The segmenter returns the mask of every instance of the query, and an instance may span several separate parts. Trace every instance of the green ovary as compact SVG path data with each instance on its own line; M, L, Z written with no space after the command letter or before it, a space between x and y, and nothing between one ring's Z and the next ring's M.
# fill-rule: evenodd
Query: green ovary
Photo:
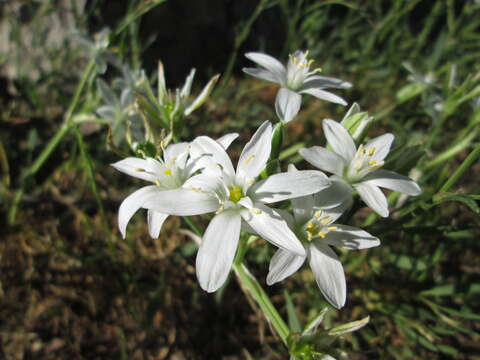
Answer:
M244 197L243 191L241 187L239 186L234 186L229 189L229 200L235 203L237 203L240 199Z

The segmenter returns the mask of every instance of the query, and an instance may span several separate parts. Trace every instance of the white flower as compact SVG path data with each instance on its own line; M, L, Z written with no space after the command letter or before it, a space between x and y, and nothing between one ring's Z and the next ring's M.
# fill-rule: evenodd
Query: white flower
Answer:
M421 190L417 183L411 179L391 171L380 169L384 164L384 159L388 155L394 136L388 133L373 139L365 145L360 145L357 149L353 139L346 129L334 120L326 119L323 122L323 128L328 144L333 151L317 146L300 149L299 153L308 162L320 169L334 174L330 179L340 188L344 190L342 195L346 201L351 201L352 194L355 189L366 204L381 216L387 217L389 213L387 200L380 187L403 193L412 196L420 195Z
M130 157L112 164L114 168L128 175L148 181L155 184L143 187L128 196L122 203L119 209L118 216L118 225L123 238L126 236L126 228L130 220L137 210L141 208L146 200L155 194L158 194L164 191L180 188L185 182L189 178L199 169L198 162L196 159L189 158L189 143L178 143L170 145L165 149L163 159L148 158L144 159ZM152 238L157 238L164 222L168 215L154 210L148 210L148 223L149 233ZM216 140L219 146L227 148L238 135L239 134L228 134Z
M284 249L277 250L270 262L267 284L271 285L282 280L296 272L307 259L314 274L318 286L328 302L338 309L344 306L346 299L346 282L343 268L336 254L329 246L333 246L350 249L364 249L380 245L379 239L360 229L334 223L341 215L345 208L341 206L332 208L317 194L291 200L294 216L284 210L281 214L304 245L306 250L306 255L301 256ZM292 165L288 171L296 171Z
M321 69L309 70L313 60L307 60L308 52L297 51L291 55L286 68L276 59L266 54L254 52L247 53L245 56L263 68L243 68L244 72L258 78L276 83L282 86L277 94L275 106L277 114L281 121L286 122L293 120L298 113L301 105L301 94L309 94L319 99L343 105L347 104L342 98L324 90L327 88L350 88L352 84L335 78L315 75Z
M244 148L235 171L229 156L219 144L207 137L198 137L191 145L191 155L196 158L202 155L204 172L187 180L181 189L163 192L154 196L145 203L144 207L172 215L187 216L212 212L216 213L207 228L196 259L196 271L201 287L208 292L216 291L225 281L232 265L240 235L242 220L261 237L279 247L301 256L305 256L305 250L278 212L265 205L271 203L315 193L328 186L329 182L324 174L318 171L300 171L296 173L282 173L273 175L256 183L256 179L267 163L271 149L272 127L269 122L264 122Z

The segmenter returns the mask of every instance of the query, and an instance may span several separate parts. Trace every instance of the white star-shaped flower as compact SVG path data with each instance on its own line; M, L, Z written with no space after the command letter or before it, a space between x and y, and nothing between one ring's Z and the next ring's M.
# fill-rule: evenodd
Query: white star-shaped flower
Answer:
M302 198L292 199L293 215L285 211L280 212L292 230L305 247L307 255L299 255L284 249L277 250L270 262L267 284L271 285L284 279L296 272L307 259L314 274L318 287L331 305L338 309L344 306L346 299L346 282L343 267L331 246L350 249L364 249L380 245L379 239L360 229L335 223L345 209L342 205L331 207L330 201L324 201L320 195L310 195ZM288 172L297 172L292 164Z
M352 87L350 83L335 78L316 75L319 69L309 70L313 60L308 60L308 51L304 52L299 50L291 55L286 68L276 59L266 54L255 52L250 52L245 55L248 59L258 64L262 68L244 68L243 71L248 74L258 78L279 84L281 87L277 94L275 105L276 112L281 121L286 122L293 120L300 110L302 94L309 94L319 99L343 105L347 104L342 98L325 90L328 88L339 88L343 89Z
M383 217L387 217L389 213L387 200L380 187L403 193L412 196L420 195L421 190L417 183L408 177L381 168L384 164L384 160L389 152L394 136L388 133L373 139L365 145L361 145L357 148L352 137L342 125L333 120L325 119L323 123L323 128L328 144L333 151L318 146L300 149L299 153L304 159L317 168L334 174L331 178L336 196L340 196L346 201L351 201L353 191L357 191L362 200L372 209ZM331 196L328 189L324 191L325 196Z

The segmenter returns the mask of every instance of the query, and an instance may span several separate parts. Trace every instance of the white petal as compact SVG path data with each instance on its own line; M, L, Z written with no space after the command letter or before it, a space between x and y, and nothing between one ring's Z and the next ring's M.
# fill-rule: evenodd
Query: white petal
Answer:
M318 243L313 243L309 248L308 254L310 266L315 276L316 282L325 298L336 308L339 309L344 306L346 299L346 282L343 268L335 252L327 245Z
M190 178L184 183L183 188L193 190L200 191L205 193L209 193L222 200L228 198L229 193L221 177L217 176L214 176L207 172L196 175Z
M164 214L182 216L189 216L203 214L216 211L219 207L219 203L217 199L213 194L186 189L176 189L174 190L168 190L157 193L149 198L143 205L144 208L155 210Z
M347 105L347 102L342 98L334 94L327 91L316 88L308 88L300 91L301 94L308 94L313 96L321 100L323 100L338 104L345 106Z
M344 158L336 153L319 146L315 146L310 148L303 148L298 151L301 156L308 162L314 166L320 169L337 175L342 177L345 166L346 166Z
M137 210L141 208L145 202L153 196L158 195L159 191L159 187L152 185L143 187L129 195L121 204L118 213L118 226L123 238L125 238L126 234L126 228L130 220Z
M164 152L164 159L167 164L172 161L174 161L183 154L189 151L188 150L189 145L187 142L172 144L168 146L167 147Z
M270 261L269 270L266 281L268 285L272 285L278 282L283 280L288 277L294 273L301 267L304 262L306 258L305 256L298 256L288 251L282 249L278 249Z
M422 193L420 188L417 183L408 177L398 174L394 172L380 169L368 175L363 179L363 183L367 183L373 185L385 188L412 196L416 196Z
M276 59L266 54L255 52L245 53L245 55L248 59L256 63L272 73L272 75L276 78L276 82L283 84L286 78L286 71L284 66Z
M254 203L255 209L246 209L241 212L242 217L255 231L258 235L276 246L292 252L300 256L305 256L305 249L296 236L290 229L285 221L276 211L260 203Z
M354 185L354 187L358 192L361 198L370 208L383 217L388 217L389 213L387 200L385 196L381 190L377 186L367 183L363 182Z
M367 151L372 148L375 148L375 151L371 158L372 160L381 161L387 156L390 150L392 144L394 140L394 135L387 133L373 139L365 145L366 152Z
M276 75L269 71L264 69L258 68L242 68L243 72L250 75L261 79L264 80L276 83L280 83L280 79L278 79Z
M249 142L245 146L238 161L237 170L237 175L240 177L238 182L242 182L248 179L255 179L265 167L271 152L272 128L270 121L265 121L256 131Z
M112 164L111 164L115 169L128 175L148 181L154 182L158 177L156 176L162 172L163 166L156 160L152 158L143 159L130 157Z
M206 136L200 136L195 139L191 144L190 149L190 154L193 159L200 158L207 160L213 164L219 164L225 173L229 175L233 176L234 172L233 166L229 157L222 145L214 140Z
M215 140L226 150L227 150L232 142L240 135L237 133L229 133Z
M275 174L253 185L249 188L248 192L253 199L265 203L270 203L301 197L315 193L328 187L331 184L326 175L319 171L313 170L304 170L302 171L290 172Z
M337 230L329 232L324 240L330 245L338 247L346 248L351 249L364 249L374 247L380 245L380 240L367 232L357 228L345 225L334 224Z
M341 207L339 206L344 205L343 211L349 207L347 205L351 204L353 189L352 187L340 178L334 175L329 178L331 181L331 185L327 188L321 191L315 195L315 206L324 209L331 209Z
M197 277L202 288L208 292L214 292L222 286L229 274L236 251L240 234L241 217L238 212L230 211L224 211L213 218L207 228L196 258L196 269Z
M294 119L298 113L300 109L301 105L301 95L286 88L281 87L279 90L276 97L275 107L277 115L281 121L287 123Z
M353 139L346 129L339 123L333 120L325 119L323 122L323 129L329 145L331 146L334 152L342 156L345 160L350 161L352 160L356 152L355 144Z
M337 78L321 76L317 75L308 76L301 89L314 88L336 88L347 89L352 87L352 84L346 81Z
M291 199L294 216L296 223L301 224L305 223L311 219L313 213L314 201L314 195L307 195L307 196ZM297 172L300 171L296 169L295 165L289 163L288 168L288 172Z
M159 237L159 234L163 224L166 219L169 215L158 212L154 210L148 210L148 227L150 236L155 239Z

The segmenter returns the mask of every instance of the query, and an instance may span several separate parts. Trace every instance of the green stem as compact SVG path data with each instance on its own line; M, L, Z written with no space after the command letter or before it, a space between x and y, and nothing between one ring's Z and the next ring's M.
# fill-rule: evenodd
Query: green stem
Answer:
M247 250L248 242L241 239L237 251L237 255L233 265L233 269L240 284L241 289L247 296L251 296L257 303L260 307L265 317L271 324L286 346L288 346L287 341L290 331L288 327L270 300L267 294L256 279L250 272L243 262L243 258ZM196 223L190 217L182 217L196 235L202 236L202 232Z
M54 136L33 163L26 171L22 180L20 187L16 192L8 215L8 222L10 225L14 223L16 216L18 207L21 201L26 188L27 180L38 172L64 137L71 129L75 125L72 120L73 114L77 106L84 88L90 78L94 72L95 66L94 60L92 58L87 65L78 84L73 98L66 113L63 123Z
M439 192L441 193L443 192L447 192L459 179L463 174L480 156L480 146L477 146L467 157L463 162L456 170L452 176L448 179L442 187Z

